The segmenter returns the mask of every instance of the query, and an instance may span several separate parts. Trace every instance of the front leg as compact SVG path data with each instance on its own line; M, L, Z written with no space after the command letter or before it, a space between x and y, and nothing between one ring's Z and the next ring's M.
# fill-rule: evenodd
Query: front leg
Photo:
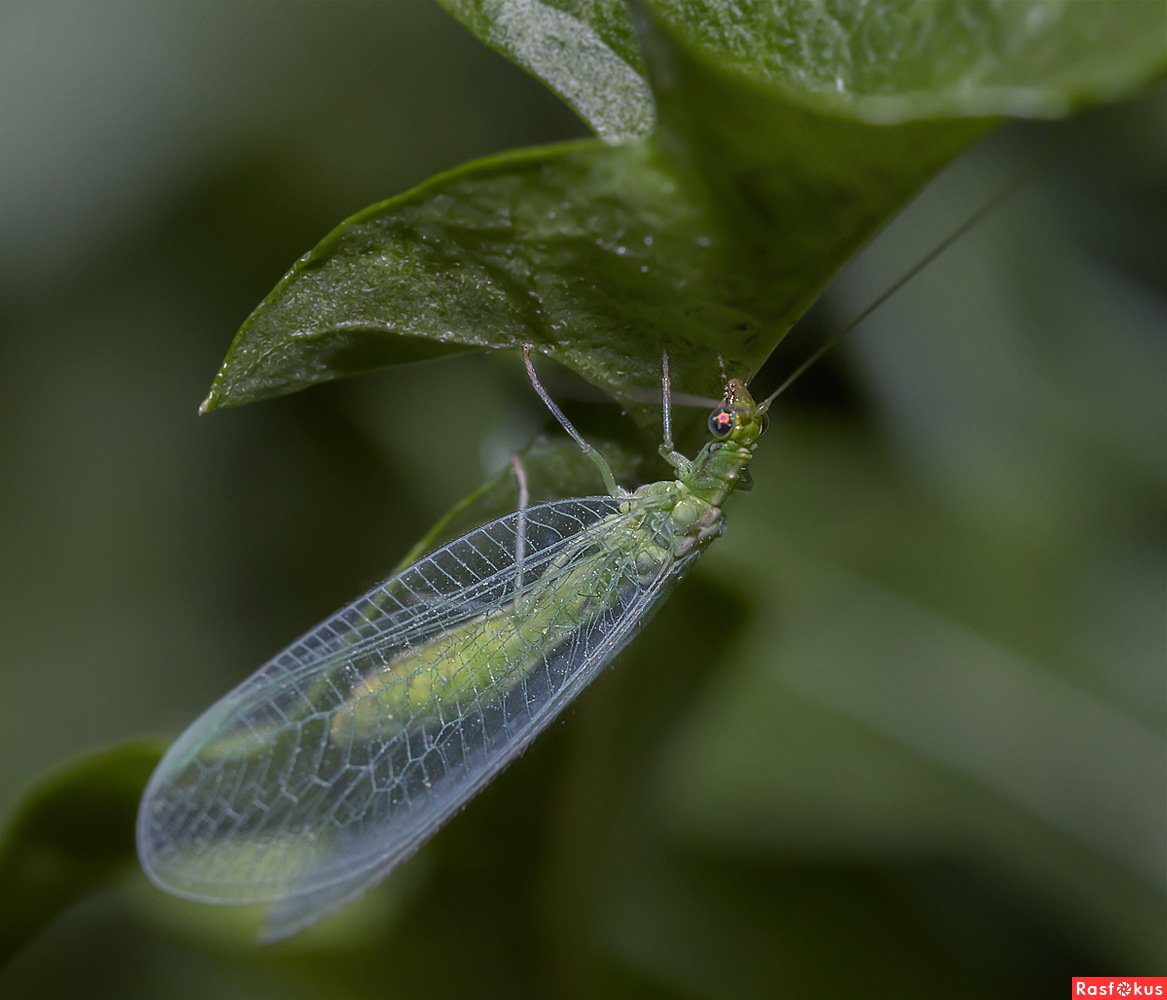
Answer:
M673 468L677 474L676 478L683 479L690 474L692 467L691 461L673 448L671 442L663 442L658 449L660 454Z

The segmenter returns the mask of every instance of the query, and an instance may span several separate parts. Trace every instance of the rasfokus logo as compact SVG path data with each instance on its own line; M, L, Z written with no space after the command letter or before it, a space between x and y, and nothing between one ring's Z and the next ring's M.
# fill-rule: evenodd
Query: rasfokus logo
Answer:
M1072 982L1072 997L1109 997L1126 998L1149 997L1167 997L1167 977L1073 977Z

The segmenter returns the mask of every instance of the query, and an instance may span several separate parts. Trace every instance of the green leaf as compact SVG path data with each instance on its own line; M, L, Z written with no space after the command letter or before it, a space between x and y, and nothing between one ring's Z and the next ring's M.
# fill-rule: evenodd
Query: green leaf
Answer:
M798 0L715 0L697 6L684 0L654 0L644 5L673 36L675 45L781 92L790 101L822 113L875 123L896 123L927 118L994 116L1055 117L1075 108L1127 96L1163 72L1167 53L1167 15L1160 0L1125 0L1121 3L1070 0L1014 0L1008 3L986 3L975 0L891 0L811 4Z
M136 863L135 825L138 803L149 776L161 757L161 745L149 742L127 744L80 758L40 778L17 805L0 840L0 967L28 941L77 899L91 892Z
M712 344L717 329L738 321L736 311L717 304L731 293L724 276L705 264L709 251L703 207L697 198L676 197L679 180L648 144L612 147L594 141L494 157L438 177L412 191L352 217L301 260L247 320L234 341L203 409L238 405L389 364L470 348L512 348L529 341L617 396L631 383L656 384L661 337L691 335ZM697 284L696 303L699 315L679 291Z
M1146 39L1147 5L1131 4L1129 13L1089 14L1031 4L969 8L978 47L955 58L950 47L965 30L953 4L836 4L829 20L792 7L788 24L767 5L661 4L642 9L638 21L645 62L658 102L658 131L652 138L618 147L586 142L498 156L469 164L350 218L298 262L240 329L202 409L239 405L380 367L472 348L511 349L529 341L631 408L657 380L661 341L670 341L679 388L715 395L719 352L739 374L752 374L839 268L938 168L993 124L979 115L1025 106L1045 112L1135 86L1159 66ZM486 34L520 7L458 4L458 15ZM1000 39L1026 11L1020 51ZM1099 31L1094 57L1084 60L1080 37L1089 27ZM547 12L575 9L531 5L532 31ZM1050 83L1034 89L1035 64ZM606 6L588 24L598 32Z
M783 91L790 100L818 110L879 124L924 117L985 116L1060 116L1071 108L1121 97L1163 70L1164 13L1160 0L1129 0L1123 4L1074 0L996 4L918 0L871 3L808 4L801 0L767 0L755 3L652 1L641 6L655 13L688 49ZM613 141L647 135L653 126L653 100L627 6L619 0L439 0L444 8L480 39L553 89L600 137Z
M926 123L884 128L809 118L797 109L773 105L764 94L735 94L736 83L697 72L683 74L668 96L668 106L708 107L721 95L735 110L718 122L677 114L660 140L618 147L589 142L491 158L438 178L350 219L301 260L247 320L230 350L203 409L241 404L375 368L469 348L516 349L523 341L533 344L631 408L659 383L660 342L671 342L677 386L690 392L718 395L718 352L740 373L753 373L843 262L931 173L987 126L981 122ZM663 151L690 143L702 148L688 163Z
M438 0L444 8L486 44L532 74L560 96L602 139L612 142L648 135L652 128L654 115L652 98L626 4L621 0Z

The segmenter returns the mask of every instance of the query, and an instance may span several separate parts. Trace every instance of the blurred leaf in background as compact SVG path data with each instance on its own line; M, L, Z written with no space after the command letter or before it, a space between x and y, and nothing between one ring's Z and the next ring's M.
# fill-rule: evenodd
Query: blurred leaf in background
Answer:
M1164 515L1163 270L1157 264L1167 213L1163 93L1076 120L1063 150L1020 195L902 293L784 400L753 470L759 488L733 505L727 536L609 675L423 853L357 907L297 942L256 951L251 916L164 899L137 876L71 910L0 974L0 989L13 996L858 995L881 983L906 996L1032 995L1076 972L1156 968L1164 959ZM227 338L291 260L338 219L452 165L517 146L581 137L582 127L550 97L428 5L91 5L64 3L0 7L0 176L5 433L0 438L3 588L0 802L7 806L38 771L85 749L144 733L170 734L303 628L385 573L455 498L469 494L545 421L513 357L466 356L322 388L197 424L192 412ZM869 250L758 378L772 386L1012 174L1036 139L1015 130L966 157ZM436 400L453 403L439 452L402 417ZM619 433L609 407L576 406L591 431Z

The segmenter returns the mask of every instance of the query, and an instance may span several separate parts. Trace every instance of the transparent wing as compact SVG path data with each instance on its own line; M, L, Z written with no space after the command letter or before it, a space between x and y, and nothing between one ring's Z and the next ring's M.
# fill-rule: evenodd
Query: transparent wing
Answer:
M282 652L206 712L173 744L150 781L138 815L138 845L142 865L157 885L181 896L219 903L275 902L270 937L294 932L381 879L529 743L631 637L678 570L669 515L630 498L599 497L549 503L500 519L457 539L348 605Z

